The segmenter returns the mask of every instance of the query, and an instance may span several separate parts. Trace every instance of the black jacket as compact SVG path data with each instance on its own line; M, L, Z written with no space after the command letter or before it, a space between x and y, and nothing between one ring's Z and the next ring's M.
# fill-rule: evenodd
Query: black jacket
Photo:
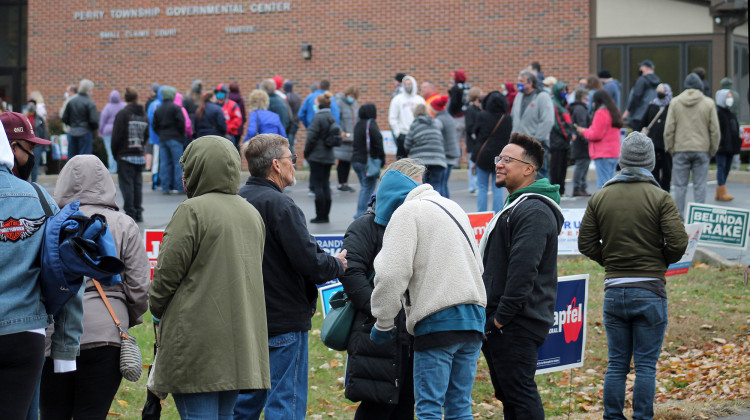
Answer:
M583 102L574 102L569 104L567 109L571 116L572 123L584 128L589 128L591 121L591 116L588 112L587 107ZM575 139L572 144L571 156L574 160L583 159L590 159L588 151L588 140L580 134L577 134Z
M309 161L324 164L334 164L336 160L334 155L333 148L325 145L325 139L327 138L332 125L336 123L335 119L329 108L324 108L316 112L307 131L306 143L304 151L304 157Z
M472 103L467 108L465 115L466 141L466 147L469 152L473 151L476 143L476 137L477 123L478 117L482 109Z
M506 113L508 107L505 97L497 91L493 91L486 96L483 102L483 109L477 119L476 127L477 135L472 154L472 159L482 170L494 172L494 157L499 155L503 148L508 144L512 128L512 119L510 115ZM501 117L503 120L497 128L494 133L492 133Z
M561 230L564 219L562 213L543 198L528 198L502 213L488 239L483 257L484 269L483 278L487 292L487 304L486 308L488 327L493 328L493 318L503 325L515 323L531 332L542 340L546 339L549 329L553 325L555 304L557 292L557 265L558 235Z
M663 136L668 109L669 105L667 105L649 130L648 136L652 139L655 151L665 151L665 145ZM657 104L649 104L647 109L641 122L641 127L648 127L659 112L660 108Z
M86 94L80 93L71 98L65 107L61 120L70 127L69 134L72 136L82 136L98 129L99 115L95 104Z
M263 260L263 272L268 330L269 337L291 332L308 331L311 327L311 318L315 312L318 293L316 286L343 275L343 266L339 261L322 250L307 229L304 214L291 198L284 194L276 184L268 179L251 176L240 189L239 195L244 198L258 210L265 224L266 236Z
M227 129L226 123L221 106L210 102L206 104L202 119L198 117L196 114L193 126L194 138L197 138L210 135L225 136Z
M153 126L154 130L162 141L171 140L176 140L182 143L185 138L185 118L180 107L172 101L165 101L154 111Z
M740 153L742 142L739 133L739 125L735 114L731 112L728 108L716 107L717 111L721 135L721 139L717 153L726 154L736 154Z
M380 158L384 166L385 162L385 156L383 142L383 137L375 120L376 116L376 106L370 102L360 107L358 113L358 120L354 127L353 134L353 150L351 162L367 163L367 136L366 129L368 120L371 120L369 129L370 139L370 156L373 158Z
M352 326L348 344L347 381L345 395L351 401L366 401L387 404L398 404L400 387L405 382L403 379L408 370L408 366L403 366L402 360L405 352L410 352L411 337L406 330L404 310L400 311L395 323L397 331L395 338L379 345L371 341L370 333L375 321L371 313L370 301L373 288L372 280L374 259L381 248L385 227L374 223L375 212L370 208L365 214L354 221L349 227L344 237L343 248L347 250L348 268L340 280L345 290L357 312Z
M114 121L111 142L112 153L115 158L118 159L124 156L143 156L144 152L144 145L148 144L148 138L149 134L148 125L148 120L144 108L140 105L136 103L130 103L117 113Z

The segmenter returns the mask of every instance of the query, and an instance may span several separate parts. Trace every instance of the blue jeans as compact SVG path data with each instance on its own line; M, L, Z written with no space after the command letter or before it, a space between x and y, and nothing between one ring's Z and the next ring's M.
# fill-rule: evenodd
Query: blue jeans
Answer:
M613 178L615 175L618 159L616 158L599 158L594 160L597 179L597 187L600 191L606 182Z
M179 161L183 152L183 142L180 140L161 140L159 151L159 182L164 192L174 190L183 191L182 180L182 169Z
M108 169L110 173L117 173L117 162L112 153L111 146L111 142L112 134L108 135L104 135L102 136L105 148L107 152L108 160Z
M648 290L640 288L610 288L605 291L603 307L604 322L606 329L609 361L603 391L604 419L625 419L622 413L624 407L626 379L630 369L631 356L634 362L636 375L633 393L633 420L652 419L655 390L656 367L667 325L668 313L667 300Z
M481 347L481 342L458 343L423 351L414 351L414 390L416 415L420 420L435 419L439 420L443 418L443 407L445 419L473 419L471 407L472 400L471 393L476 371L476 367Z
M445 174L445 168L440 166L434 165L427 165L426 168L427 169L423 176L423 183L432 185L435 190L442 195L442 186L443 178Z
M574 191L587 192L587 178L590 161L590 159L585 159L581 158L575 160L575 167L573 177L573 181Z
M550 152L549 145L549 140L539 142L542 144L544 151L544 156L542 166L541 168L538 168L536 179L540 179L545 178L549 179L549 175L548 166Z
M197 393L173 394L176 407L182 420L208 420L212 419L229 420L233 418L233 409L237 400L238 390L228 391Z
M360 191L357 204L357 209L354 217L355 219L361 216L367 210L367 206L375 189L378 178L376 177L366 177L366 164L359 162L352 162L352 166L360 182Z
M89 132L82 136L68 136L69 140L68 149L68 160L77 155L82 154L92 154L93 140L93 135Z
M493 205L492 209L494 213L496 213L502 210L504 193L503 192L503 188L500 188L495 185L495 173L486 171L478 167L476 169L477 173L476 178L477 176L476 182L478 191L477 196L477 211L482 212L487 211L488 189L490 182L492 186L493 196Z
M445 170L442 181L440 194L444 197L446 198L450 198L450 195L448 185L450 174L453 168L453 165L449 164L448 164Z
M468 162L468 183L469 193L474 192L478 189L477 181L478 171L475 163L469 159Z
M271 382L271 389L258 391L247 394L240 394L234 409L234 418L238 420L259 419L261 412L265 409L264 418L269 419L278 419L293 420L304 419L307 410L308 372L308 333L303 331L280 334L269 338L269 351Z
M35 146L33 149L33 154L35 159L35 163L30 175L32 182L36 182L38 177L38 172L39 168L42 163L43 157L46 152L47 146ZM731 164L731 158L730 161Z
M729 173L731 169L733 154L729 154L717 153L715 156L717 168L717 185L722 186L726 184L727 178Z

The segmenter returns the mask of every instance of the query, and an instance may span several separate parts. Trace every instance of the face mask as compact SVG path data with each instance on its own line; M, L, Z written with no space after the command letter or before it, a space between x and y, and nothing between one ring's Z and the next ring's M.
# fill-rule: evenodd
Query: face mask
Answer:
M560 96L562 101L566 101L566 100L568 93L566 92L561 92Z
M584 89L586 89L586 85L584 84L579 84L579 88Z
M508 92L507 90L504 90L500 92L503 96L507 96Z
M657 97L660 99L665 99L666 97L666 93L664 92L657 92Z
M734 102L733 97L728 97L725 102L727 107L732 107L732 106Z
M411 94L412 92L412 86L404 86L404 90L407 94Z
M27 111L31 113L35 113L36 112L36 108L35 105L28 105L27 107Z
M316 104L314 104L313 107L313 111L316 112L319 110L319 106Z
M218 92L217 94L216 92L216 98L220 100L222 100L226 97L226 93L222 92Z
M544 87L543 90L549 94L551 94L551 88L547 87Z
M14 170L19 178L23 180L28 180L30 176L31 172L34 167L35 163L35 156L30 152L23 147L19 143L15 143L16 147L18 147L26 153L28 157L27 161L25 165L20 165L19 161L14 157L15 164L14 166Z
M517 84L517 88L519 92L523 92L524 90L524 84L519 82Z
M64 95L67 101L68 98L69 100L69 92L66 91L64 94Z
M643 71L641 70L639 70L638 73L639 76L642 76L643 75Z
M346 101L350 104L354 103L355 99L352 97L346 97Z

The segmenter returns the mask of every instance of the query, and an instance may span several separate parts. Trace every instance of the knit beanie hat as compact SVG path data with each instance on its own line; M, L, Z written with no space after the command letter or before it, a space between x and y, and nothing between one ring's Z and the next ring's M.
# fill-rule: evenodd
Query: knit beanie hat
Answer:
M161 88L162 100L165 102L173 102L176 96L176 90L174 87L168 86L164 86Z
M642 133L637 131L632 131L624 140L621 146L621 150L619 158L619 163L621 167L639 167L647 169L649 171L653 171L655 164L655 155L653 143L649 137Z
M693 73L690 73L686 78L684 83L685 87L685 89L696 89L700 90L703 88L703 84L700 78L697 74Z
M448 96L443 95L438 97L432 101L430 105L432 109L438 112L445 110L447 104L449 99Z

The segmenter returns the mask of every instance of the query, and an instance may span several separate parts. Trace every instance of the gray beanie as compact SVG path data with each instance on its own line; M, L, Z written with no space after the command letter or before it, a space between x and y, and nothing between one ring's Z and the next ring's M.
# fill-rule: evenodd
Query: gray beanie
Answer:
M695 89L702 90L703 86L703 82L702 81L698 75L694 73L690 73L686 78L684 83L685 87L685 89Z
M620 167L639 167L647 169L649 171L653 171L655 164L655 154L652 140L647 136L640 132L634 131L625 138L621 146L621 150L619 160Z

